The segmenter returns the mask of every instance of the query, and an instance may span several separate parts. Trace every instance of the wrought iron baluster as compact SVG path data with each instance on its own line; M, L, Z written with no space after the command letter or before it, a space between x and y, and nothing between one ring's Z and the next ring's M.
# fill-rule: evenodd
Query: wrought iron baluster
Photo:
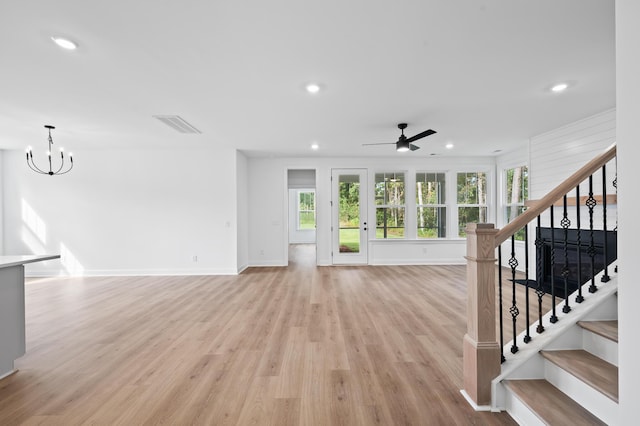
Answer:
M517 318L519 311L516 301L516 268L518 264L515 253L515 235L511 235L511 257L508 263L511 268L512 276L512 305L509 310L512 317L513 335L513 343L511 347L511 351L514 355L518 350L518 348L516 340L517 336L517 332L516 328L517 322Z
M551 235L551 254L550 267L551 285L552 307L552 314L550 318L550 323L555 323L559 320L556 314L555 285L555 235L554 212L554 206L553 203L550 207Z
M590 239L589 246L587 252L590 257L591 277L591 283L588 290L591 293L595 293L598 289L595 283L595 258L596 250L594 244L593 212L594 208L597 204L596 200L593 196L593 175L589 175L589 195L586 201L586 204L589 210L589 221Z
M576 188L576 215L577 237L577 253L578 257L577 261L578 269L577 273L578 285L578 294L575 299L576 303L581 303L585 300L582 294L582 287L583 283L582 278L582 259L581 240L581 236L580 199L580 188L579 184Z
M502 288L502 263L501 244L498 247L498 280L499 302L499 323L500 343L500 347L501 363L506 361L504 354L504 338L503 315Z
M567 198L566 193L563 198L563 217L560 223L563 229L563 239L564 259L564 263L562 271L562 275L564 283L564 297L565 303L562 310L565 314L571 311L569 304L569 290L568 283L569 271L568 248L568 229L571 223L568 217L567 208Z
M529 271L528 236L528 225L525 225L524 230L525 254L525 280L526 284L525 303L526 329L526 333L524 339L525 344L531 341L530 331L529 333L530 323L530 313L529 290Z
M603 185L602 194L603 200L602 204L603 210L603 222L604 244L603 250L604 258L604 273L601 279L601 282L606 282L610 281L610 277L608 274L608 250L607 246L608 241L607 234L607 206L606 195L607 191L606 186L606 165L602 165L602 181Z
M545 331L542 321L542 299L545 294L542 284L543 280L543 250L544 244L541 237L541 217L538 215L537 220L536 237L535 241L536 249L536 280L537 282L536 293L538 300L538 323L536 331L539 334Z

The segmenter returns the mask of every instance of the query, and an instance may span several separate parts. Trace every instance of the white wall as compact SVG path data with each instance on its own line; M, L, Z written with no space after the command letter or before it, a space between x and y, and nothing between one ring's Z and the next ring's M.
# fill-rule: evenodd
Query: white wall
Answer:
M250 202L249 226L250 230L249 257L251 266L276 265L287 265L288 213L287 169L316 169L316 211L317 217L316 242L318 265L331 265L331 184L330 177L332 168L368 168L370 177L377 171L407 171L409 176L417 170L424 171L461 171L484 170L489 173L490 184L493 184L493 171L495 167L494 157L475 158L459 157L419 158L392 154L391 158L283 158L279 159L257 158L249 158ZM369 245L369 264L396 263L426 264L433 263L464 263L465 245L462 239L453 239L445 241L409 240L382 241L371 239ZM490 213L490 221L496 220L494 216ZM489 205L493 205L493 199L489 199ZM456 182L448 182L452 186ZM411 205L408 200L407 209Z
M237 272L236 225L236 158L234 150L160 150L152 151L81 151L76 153L76 167L67 175L54 177L35 174L26 167L22 151L5 152L2 169L5 192L4 207L5 253L16 254L45 253L62 253L63 260L30 265L27 274L102 274L109 275L132 274L224 274Z
M637 216L640 211L640 200L638 196L638 184L636 180L638 163L638 145L640 141L640 127L638 123L640 115L640 55L640 27L637 23L640 19L640 3L636 0L616 0L616 50L617 72L617 117L619 200L619 292L618 296L619 308L619 403L621 424L628 425L637 424L638 413L637 406L637 388L640 381L640 364L637 357L640 352L640 343L637 337L638 307L640 300L640 287L637 276L638 250L638 238L640 234L640 222Z
M237 269L239 273L249 266L249 232L248 228L249 224L248 214L249 206L249 191L248 168L248 162L246 156L242 153L238 151L236 154L236 167L237 209Z

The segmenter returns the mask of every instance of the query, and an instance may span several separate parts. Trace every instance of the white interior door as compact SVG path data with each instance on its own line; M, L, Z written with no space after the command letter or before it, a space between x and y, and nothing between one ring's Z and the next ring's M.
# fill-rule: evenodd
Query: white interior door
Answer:
M332 254L333 264L367 264L368 260L367 254L368 238L367 213L367 169L332 169Z

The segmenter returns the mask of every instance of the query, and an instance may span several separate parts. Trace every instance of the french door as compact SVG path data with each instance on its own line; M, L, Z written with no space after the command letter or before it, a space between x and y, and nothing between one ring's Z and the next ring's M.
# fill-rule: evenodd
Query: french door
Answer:
M367 213L367 169L332 169L332 252L333 264L367 264L368 260L367 254L368 238Z

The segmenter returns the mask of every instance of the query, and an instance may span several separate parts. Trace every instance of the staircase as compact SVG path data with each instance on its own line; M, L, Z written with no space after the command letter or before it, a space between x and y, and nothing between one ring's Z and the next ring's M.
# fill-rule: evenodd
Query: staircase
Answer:
M618 424L617 274L608 272L616 269L611 263L617 258L616 231L606 224L616 216L606 206L617 203L617 179L607 175L606 169L615 168L616 147L615 143L583 166L540 199L527 205L527 210L499 230L493 224L473 223L467 225L467 332L463 339L463 394L476 410L508 411L519 424L531 425ZM516 236L523 233L523 243L517 250ZM527 289L519 292L517 287L524 283ZM563 299L575 287L576 292ZM524 323L524 331L516 336ZM513 339L505 343L505 336Z
M504 409L521 425L618 425L618 346L617 297L617 277L601 287L602 294L581 312L577 313L578 320L569 316L563 317L567 324L552 336L536 345L524 359L508 359L503 366L503 372L494 382L497 398L495 408Z

